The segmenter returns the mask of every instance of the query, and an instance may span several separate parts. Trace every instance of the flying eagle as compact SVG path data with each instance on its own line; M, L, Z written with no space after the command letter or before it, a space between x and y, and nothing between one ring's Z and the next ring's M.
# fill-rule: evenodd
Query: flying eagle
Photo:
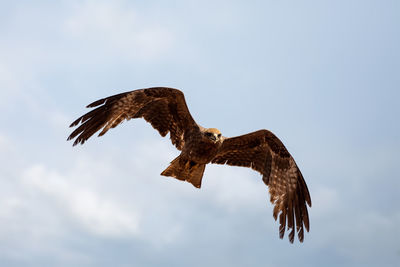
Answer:
M283 238L286 227L289 232L289 241L293 243L295 230L301 243L304 238L304 228L309 232L309 218L306 204L311 207L311 200L307 186L303 177L293 158L280 140L271 132L267 130L261 130L235 137L224 137L217 128L205 128L196 123L189 111L185 101L184 94L179 90L173 88L159 87L154 87L122 93L98 100L88 105L88 108L95 108L73 122L70 127L80 125L69 135L68 140L76 138L73 145L82 144L101 128L100 137L110 129L115 127L122 122L134 118L143 118L153 126L163 137L170 133L171 142L182 153L160 174L189 182L197 188L201 188L201 183L206 164L210 163L223 164L234 166L250 167L262 175L262 179L269 189L271 203L274 205L273 216L276 221L279 215L279 237Z

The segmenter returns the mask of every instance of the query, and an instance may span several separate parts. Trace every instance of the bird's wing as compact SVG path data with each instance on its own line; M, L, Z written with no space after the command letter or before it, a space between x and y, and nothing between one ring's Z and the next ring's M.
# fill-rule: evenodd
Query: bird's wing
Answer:
M69 127L77 126L80 123L79 127L72 132L68 138L70 140L76 137L73 145L82 144L95 133L102 128L99 136L103 135L111 128L113 128L124 121L133 118L143 118L148 122L164 137L169 131L172 142L180 151L184 144L185 135L194 130L198 130L198 126L193 119L189 111L184 98L184 94L179 90L171 88L161 87L155 87L144 89L136 90L119 94L98 100L88 105L88 108L97 107L76 120Z
M279 232L280 238L283 238L287 226L288 231L291 229L289 236L290 243L294 241L294 229L296 229L300 243L304 238L304 226L307 231L309 230L309 218L306 203L311 207L311 200L307 186L302 175L293 158L279 139L274 134L267 130L261 130L244 135L225 139L218 153L212 161L212 163L225 164L236 166L250 167L262 174L264 183L269 187L270 197L271 202L274 206L273 215L276 221L279 215Z

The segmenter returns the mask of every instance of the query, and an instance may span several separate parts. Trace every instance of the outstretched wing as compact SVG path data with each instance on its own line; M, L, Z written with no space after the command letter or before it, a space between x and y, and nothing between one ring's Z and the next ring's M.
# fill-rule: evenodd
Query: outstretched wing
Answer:
M235 166L249 167L262 174L264 183L269 187L270 197L271 202L274 206L273 215L276 221L279 216L279 232L280 238L283 238L287 226L288 232L291 228L289 235L289 239L293 244L294 238L294 229L296 229L300 242L303 242L304 236L304 227L309 232L309 218L306 203L311 207L311 200L307 186L302 175L293 158L279 139L272 132L265 130L261 130L244 135L225 139L220 150L211 163L224 164Z
M164 137L169 131L172 142L180 151L184 144L185 135L191 131L198 130L198 126L193 119L188 109L182 92L176 89L163 87L155 87L144 89L136 90L119 94L98 100L88 105L87 108L97 107L79 118L72 123L70 127L76 126L81 123L78 128L74 130L68 138L70 140L76 137L73 145L80 143L82 144L95 133L102 128L99 136L103 135L111 128L113 128L124 121L133 118L143 118L148 122Z

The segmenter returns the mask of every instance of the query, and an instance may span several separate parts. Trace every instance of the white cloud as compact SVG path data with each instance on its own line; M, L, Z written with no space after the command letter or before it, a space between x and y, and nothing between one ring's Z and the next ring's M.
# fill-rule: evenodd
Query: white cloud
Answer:
M22 206L21 200L17 197L4 197L0 203L0 218L12 217L14 211L18 209Z
M20 84L19 80L15 74L10 69L6 64L0 62L0 89L1 87L0 94L0 108L8 107L11 101L20 95Z
M4 135L0 132L0 151L4 152L7 149L8 145L8 141Z
M208 192L208 197L213 199L220 207L229 211L234 212L243 209L247 209L265 207L269 200L269 196L267 186L262 182L261 175L250 169L246 168L227 166L229 165L219 166L211 164L207 166L204 178L204 190Z
M64 29L67 34L82 41L82 46L89 41L89 46L93 49L108 47L107 51L114 50L114 54L122 54L126 57L141 59L154 59L167 52L173 43L174 39L173 33L159 24L152 23L148 16L142 15L132 9L125 7L122 2L118 1L108 2L86 1L75 7L75 13L68 18L65 23Z
M55 201L66 207L75 220L93 233L106 236L120 236L136 234L138 231L139 217L133 210L124 209L122 203L115 203L111 200L101 196L96 192L86 187L71 183L72 181L77 182L69 175L65 177L54 171L48 170L44 165L35 165L28 168L23 174L24 182L29 186L49 196L51 201ZM84 179L84 177L79 178Z

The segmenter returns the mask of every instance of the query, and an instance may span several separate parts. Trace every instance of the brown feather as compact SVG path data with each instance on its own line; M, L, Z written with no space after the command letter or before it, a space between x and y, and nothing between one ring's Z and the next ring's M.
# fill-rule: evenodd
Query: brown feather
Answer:
M265 184L269 187L270 201L274 205L273 216L276 221L279 216L279 237L283 238L286 228L290 231L288 236L290 243L294 241L295 228L299 239L302 243L304 239L304 232L303 225L309 231L309 220L307 208L307 203L311 208L311 199L304 179L293 158L280 140L271 132L267 130L261 130L244 135L225 139L220 150L212 161L212 163L225 164L236 166L250 167L260 173Z
M203 175L205 168L206 164L199 164L189 160L185 159L180 156L176 157L171 163L160 175L173 177L180 180L189 182L190 183L197 188L201 188L201 184Z
M155 87L127 92L97 100L87 106L94 109L75 120L69 127L79 126L69 135L68 140L76 138L73 145L82 144L98 131L100 136L104 135L108 130L117 126L126 120L134 118L143 118L164 137L169 133L172 144L182 151L180 156L173 161L167 169L163 171L161 175L170 176L192 183L195 187L200 188L205 166L208 162L237 166L248 167L260 173L263 181L268 187L273 208L273 216L276 221L279 217L279 235L282 239L287 228L289 241L293 243L296 232L301 243L304 239L304 228L309 232L309 217L306 204L311 207L311 198L303 177L293 158L280 140L271 132L267 130L261 130L233 138L221 138L218 144L203 140L206 129L213 134L220 134L219 130L213 128L205 129L195 123L188 109L182 92L176 89L163 87Z
M76 126L81 123L78 128L74 130L68 138L70 140L76 137L74 144L82 144L95 133L102 129L99 136L104 135L110 128L114 128L125 120L142 117L147 121L163 136L167 135L169 131L171 142L180 150L183 148L185 135L188 131L198 130L198 126L193 119L188 109L182 92L176 89L163 87L153 87L155 88L141 89L119 94L95 101L86 107L98 107L93 110L80 117L71 124L70 127Z

